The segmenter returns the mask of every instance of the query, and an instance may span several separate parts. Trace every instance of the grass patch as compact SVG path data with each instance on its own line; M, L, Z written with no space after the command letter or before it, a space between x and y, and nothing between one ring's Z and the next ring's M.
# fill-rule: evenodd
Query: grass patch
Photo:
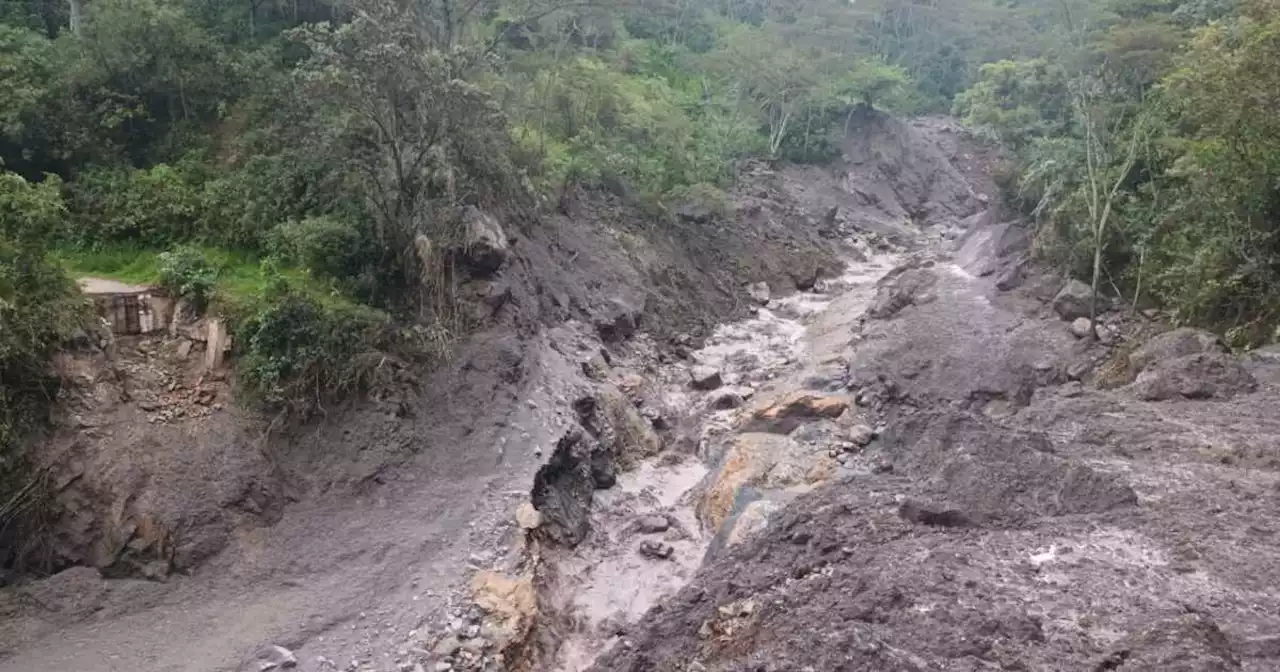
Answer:
M269 270L257 255L246 252L213 247L201 247L204 257L218 270L214 291L215 301L236 304L263 296L274 275L282 276L295 286L319 299L331 301L337 299L325 284L315 279L303 269L285 267ZM72 278L95 277L109 279L130 284L159 284L160 276L159 267L162 250L117 246L97 249L66 249L54 251L54 256Z

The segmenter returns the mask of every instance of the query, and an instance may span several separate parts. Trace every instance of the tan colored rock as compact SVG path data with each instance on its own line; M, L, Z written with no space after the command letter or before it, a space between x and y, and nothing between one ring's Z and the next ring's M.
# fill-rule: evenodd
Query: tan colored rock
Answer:
M209 319L206 325L206 344L205 365L207 370L216 370L222 367L225 353L230 347L231 341L224 321L216 319Z
M819 456L810 467L805 476L806 483L810 485L815 485L823 483L833 478L836 474L839 464L837 460L824 453Z
M623 374L616 379L617 386L627 395L634 397L640 394L646 386L647 379L642 374L632 372Z
M512 578L498 572L483 570L475 574L470 585L473 602L486 613L486 623L495 635L494 642L499 651L524 640L530 633L538 615L538 603L531 576Z
M849 397L842 395L829 395L804 391L797 391L785 395L754 413L747 427L747 431L786 434L807 421L818 419L834 419L839 417L851 406Z
M735 437L729 447L722 462L722 466L711 475L709 484L696 508L699 517L709 529L719 529L729 515L738 492L744 486L763 482L780 462L787 463L806 452L802 446L788 437L765 433L744 433ZM778 487L784 487L782 470L777 475L779 480Z
M542 523L542 517L540 512L535 508L531 502L524 502L517 508L515 516L518 524L522 529L529 530L538 528Z

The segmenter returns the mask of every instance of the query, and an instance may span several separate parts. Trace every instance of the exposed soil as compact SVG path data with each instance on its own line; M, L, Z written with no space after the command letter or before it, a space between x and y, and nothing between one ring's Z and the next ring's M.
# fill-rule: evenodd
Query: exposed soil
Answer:
M852 454L876 433L847 393L850 344L863 315L880 300L877 282L901 259L902 251L954 236L988 208L953 161L982 160L946 120L923 120L911 125L875 117L850 141L849 160L837 169L838 180L818 180L815 169L789 169L781 175L788 191L825 214L820 226L825 236L844 241L852 262L841 276L816 283L811 291L776 301L757 295L761 306L755 318L722 326L685 362L663 363L642 347L634 347L614 364L614 380L644 379L646 391L633 397L641 409L653 409L677 428L668 452L644 462L617 488L598 492L589 502L589 535L582 541L552 537L553 546L539 549L534 581L541 595L534 647L521 652L526 669L584 670L605 650L631 650L631 626L647 608L663 614L663 600L692 578L693 570L753 538L790 502L852 468ZM866 241L895 241L881 247L889 253L873 253Z

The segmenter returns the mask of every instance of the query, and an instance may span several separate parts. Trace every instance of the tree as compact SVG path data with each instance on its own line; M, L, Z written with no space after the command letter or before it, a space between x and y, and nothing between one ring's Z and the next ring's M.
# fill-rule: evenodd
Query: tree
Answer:
M354 188L364 197L372 226L371 236L384 252L385 261L400 270L405 283L419 276L422 270L418 238L424 235L434 245L449 244L458 237L457 205L471 203L506 212L517 212L529 201L511 161L506 119L491 97L465 78L484 65L482 54L473 49L441 50L416 27L410 5L387 0L374 0L359 7L352 21L341 26L320 25L294 30L289 36L307 47L310 55L295 71L298 118L289 131L318 164L349 169Z
M1092 266L1090 314L1090 328L1093 339L1097 339L1097 312L1103 253L1106 243L1107 227L1118 195L1134 166L1143 126L1141 118L1128 130L1129 138L1124 156L1117 168L1114 155L1116 148L1110 146L1120 135L1115 132L1104 136L1100 129L1102 123L1097 106L1090 92L1090 81L1082 75L1077 79L1073 100L1073 107L1077 122L1083 127L1085 154L1085 197L1092 240ZM1120 119L1115 125L1121 126L1124 120Z
M727 37L723 50L713 56L716 68L727 76L730 85L741 100L754 106L763 116L768 128L770 156L776 156L796 115L810 103L818 84L813 61L787 46L773 27L767 25L761 29L739 28Z

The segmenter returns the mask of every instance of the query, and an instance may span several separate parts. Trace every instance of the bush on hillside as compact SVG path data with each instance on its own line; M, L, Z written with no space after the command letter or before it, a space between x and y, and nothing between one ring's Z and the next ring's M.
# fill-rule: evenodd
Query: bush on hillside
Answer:
M218 274L217 269L199 248L188 245L182 245L160 254L158 268L160 284L175 296L184 298L192 302L198 311L203 310L214 288Z
M269 406L287 406L304 413L324 401L362 388L368 355L377 352L379 345L386 342L385 334L390 328L390 319L385 313L337 298L322 300L277 277L257 301L241 307L232 323L240 384L252 397Z
M33 487L38 477L24 458L21 446L24 437L47 421L50 407L57 394L59 382L50 365L55 349L77 329L88 323L89 312L74 284L46 255L44 239L61 223L64 212L56 179L35 185L12 173L0 173L0 550L0 567L16 559L6 552L23 553L10 544L28 538L25 513L37 503L38 489Z

